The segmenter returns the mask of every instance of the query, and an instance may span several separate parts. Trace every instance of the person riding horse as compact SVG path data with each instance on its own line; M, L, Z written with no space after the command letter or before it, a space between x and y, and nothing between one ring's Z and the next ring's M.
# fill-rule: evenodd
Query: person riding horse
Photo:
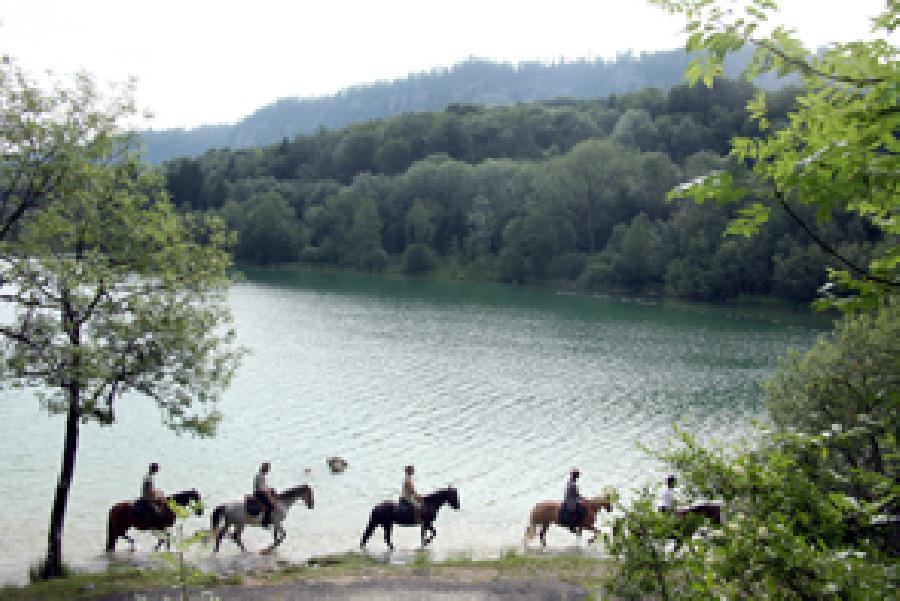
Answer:
M135 503L133 507L136 514L142 513L154 517L159 517L163 510L166 500L164 495L161 490L156 488L155 483L155 475L159 470L159 463L153 462L149 464L147 475L143 477L139 502Z
M264 515L262 521L262 526L267 528L270 524L275 501L274 498L274 490L267 485L266 477L271 468L271 464L267 461L262 463L257 473L254 477L253 482L254 498L260 502L264 508Z
M421 519L422 500L421 496L417 494L413 482L414 466L408 464L405 468L405 477L401 491L400 504L406 514L412 513L414 523L419 523Z
M578 469L573 469L570 473L570 477L567 483L564 497L564 501L560 511L559 522L568 527L574 533L578 526L584 518L586 511L583 502L583 498L579 491L577 483L580 473Z
M658 510L662 512L667 512L676 513L675 487L677 482L675 475L669 475L666 479L666 487L663 491L658 504Z

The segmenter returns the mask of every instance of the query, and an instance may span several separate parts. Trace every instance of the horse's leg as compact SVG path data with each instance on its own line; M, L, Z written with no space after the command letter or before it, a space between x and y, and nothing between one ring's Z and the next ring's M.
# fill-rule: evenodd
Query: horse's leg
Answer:
M542 547L546 547L546 534L549 527L549 523L542 523L541 528L539 535Z
M234 533L233 538L240 548L241 548L242 552L248 552L242 540L241 536L243 529L243 525L235 525Z
M370 517L370 519L360 541L360 549L364 548L375 529L377 527L374 519Z
M135 552L136 548L135 547L135 543L134 539L126 534L121 534L122 538L124 538L129 542L130 546L130 550L131 552Z
M165 531L162 536L158 537L154 552L158 552L163 545L165 545L167 551L169 551L171 547L171 532Z
M389 522L382 525L384 532L384 538L388 547L391 551L395 550L391 540L391 533L393 524Z
M273 549L282 543L286 536L286 530L282 527L280 521L274 526L273 541Z
M216 538L213 550L213 552L218 552L221 542L223 538L226 534L230 526L229 522L227 520L223 520L223 523L217 527L215 534L215 538Z

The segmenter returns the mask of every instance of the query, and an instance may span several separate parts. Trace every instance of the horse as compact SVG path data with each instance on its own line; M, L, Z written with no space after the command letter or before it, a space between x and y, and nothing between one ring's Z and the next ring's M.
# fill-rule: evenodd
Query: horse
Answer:
M241 500L223 504L216 507L211 517L210 535L215 537L214 553L218 551L222 539L230 528L234 528L231 537L243 552L247 552L241 537L243 529L249 525L262 527L262 522L265 512L261 511L254 515L247 511L246 500ZM271 516L271 520L273 532L273 542L268 551L274 550L286 537L286 531L282 525L289 509L297 500L302 499L310 510L314 508L314 498L313 489L305 483L274 495L276 501Z
M675 550L677 551L685 540L693 536L703 523L707 521L717 525L721 525L721 514L722 504L717 502L703 501L696 502L686 507L676 509L675 514L679 519L676 523L676 529L672 538L675 542Z
M424 548L437 535L433 523L437 516L439 509L446 503L456 510L460 508L458 493L454 487L447 487L426 495L422 498L421 517L421 543ZM398 502L388 500L377 505L371 510L370 519L361 539L360 548L364 548L368 540L374 531L379 526L383 528L385 541L390 550L394 550L394 546L391 540L391 533L394 525L403 526L413 526L418 525L407 517L402 515L398 515ZM431 533L427 538L426 533Z
M146 514L136 515L133 509L135 503L131 501L123 501L112 506L108 515L108 521L106 551L112 552L119 537L124 538L130 542L132 552L136 545L133 539L126 534L129 529L165 531L165 537L158 537L158 541L154 550L159 550L164 543L170 549L170 535L166 530L175 524L176 515L167 505L162 507L158 512L151 515ZM201 495L196 489L190 489L168 496L166 500L173 501L178 505L184 507L193 505L195 514L202 515Z
M551 524L564 525L559 523L559 515L562 503L557 501L543 501L536 504L531 512L528 525L524 535L524 544L527 545L529 540L534 537L538 526L541 526L539 535L542 547L546 547L546 532ZM598 534L594 524L596 516L600 509L612 510L612 496L609 492L596 497L584 499L586 510L584 517L576 527L576 535L580 536L582 530L587 529L593 531L593 536L589 542L591 545L596 539Z

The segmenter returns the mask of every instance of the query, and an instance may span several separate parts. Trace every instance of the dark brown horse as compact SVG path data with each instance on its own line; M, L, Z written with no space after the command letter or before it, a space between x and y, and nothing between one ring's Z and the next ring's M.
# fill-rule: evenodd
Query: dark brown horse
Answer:
M679 549L682 543L693 536L701 526L707 523L711 523L717 525L721 525L721 514L722 504L717 502L701 501L692 504L686 507L676 509L675 514L679 519L676 525L676 530L673 537L675 544L675 550Z
M421 519L420 524L414 522L402 513L398 513L398 503L394 501L384 501L373 508L370 515L370 519L361 539L360 548L364 548L369 538L377 527L382 527L386 544L391 550L395 549L391 540L391 533L394 525L405 526L412 526L421 525L421 543L423 547L433 540L436 533L433 523L440 508L446 503L456 510L460 508L457 490L451 486L434 492L422 498ZM427 531L431 536L426 536Z
M134 501L124 501L114 505L109 511L108 520L106 551L112 552L119 537L124 538L130 542L132 551L134 551L134 540L126 534L132 528L139 530L165 531L175 524L176 514L167 506L161 508L158 513L151 515L144 511L135 516ZM187 507L193 504L196 515L202 515L201 495L197 490L191 489L171 495L166 500L173 500L178 506ZM168 549L171 542L167 533L166 536L159 538L155 550L159 550L164 543Z
M546 546L546 534L551 524L559 524L559 514L562 503L555 501L544 501L536 504L533 508L529 518L529 524L525 531L524 540L525 544L538 533L542 546ZM589 530L594 533L589 544L595 541L597 535L595 520L597 514L602 508L611 511L612 505L612 496L610 492L596 497L583 499L586 510L583 518L577 527L577 535L580 536L582 530Z

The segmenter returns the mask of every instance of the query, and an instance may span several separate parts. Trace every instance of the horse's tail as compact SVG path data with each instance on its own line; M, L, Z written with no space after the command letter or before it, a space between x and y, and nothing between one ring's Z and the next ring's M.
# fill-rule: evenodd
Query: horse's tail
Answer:
M537 514L537 506L531 512L529 516L529 521L524 533L524 541L526 545L536 534L537 522L538 522L536 512Z
M120 536L124 534L128 527L124 528L119 522L118 516L122 513L122 504L116 504L110 508L108 515L106 546L106 551L110 552L114 551L116 541ZM126 506L126 511L129 510Z
M219 523L222 519L225 509L224 505L218 505L214 510L211 516L210 536L215 537L217 534Z

